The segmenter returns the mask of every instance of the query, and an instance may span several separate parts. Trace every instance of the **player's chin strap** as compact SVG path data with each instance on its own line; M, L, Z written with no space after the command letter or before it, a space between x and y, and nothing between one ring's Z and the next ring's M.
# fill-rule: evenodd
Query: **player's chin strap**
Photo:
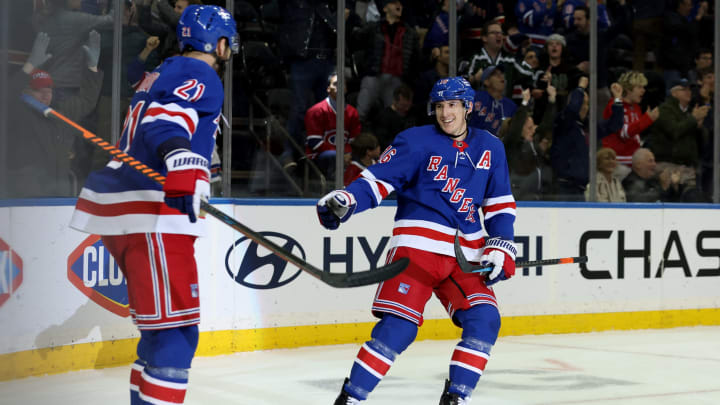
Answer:
M449 137L453 139L457 139L458 138L466 135L469 134L469 123L471 110L467 109L465 116L466 127L463 133L457 135L445 134Z

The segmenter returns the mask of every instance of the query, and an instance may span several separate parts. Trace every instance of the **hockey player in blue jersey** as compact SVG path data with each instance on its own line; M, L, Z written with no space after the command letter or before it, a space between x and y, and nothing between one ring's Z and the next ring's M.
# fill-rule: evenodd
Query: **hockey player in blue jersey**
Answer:
M129 108L118 145L122 150L166 177L163 187L118 160L112 160L103 169L90 174L78 199L71 223L72 228L102 236L103 243L124 273L127 283L130 313L140 332L136 361L131 367L130 386L130 404L178 404L184 402L190 366L198 343L200 312L197 268L194 256L194 241L204 233L204 221L199 210L201 200L209 197L210 162L220 119L224 96L223 85L219 76L225 63L239 48L235 21L225 9L215 6L191 5L185 9L178 22L177 33L181 55L166 59L156 70L146 75L137 87Z
M474 91L468 82L459 76L438 80L431 91L428 113L436 116L436 124L411 128L398 134L376 164L365 169L359 178L342 190L332 191L317 202L317 211L320 222L326 229L336 229L352 215L376 207L392 191L397 192L397 212L387 260L392 262L402 257L410 258L410 264L403 273L379 285L372 307L373 314L380 319L372 331L371 338L360 350L335 405L356 404L365 399L386 374L396 358L412 343L423 320L424 306L434 292L455 324L463 329L462 338L457 345L450 361L449 376L440 400L441 405L469 403L471 394L484 370L500 328L500 317L491 285L514 275L516 249L514 243L515 202L512 195L503 143L487 131L469 127L467 121L473 107ZM469 260L490 265L494 269L486 276L462 273L456 261L452 244L458 229L463 251ZM483 210L485 232L489 235L484 238L479 210Z

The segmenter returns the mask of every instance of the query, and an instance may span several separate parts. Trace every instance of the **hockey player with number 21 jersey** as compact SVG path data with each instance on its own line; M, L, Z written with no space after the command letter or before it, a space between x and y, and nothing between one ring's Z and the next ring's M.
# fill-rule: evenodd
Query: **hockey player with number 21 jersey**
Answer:
M130 404L175 404L184 402L190 366L198 343L198 325L200 318L198 278L194 252L195 238L203 234L204 219L200 215L200 201L209 197L210 160L220 119L224 96L223 85L219 77L225 63L239 48L235 21L225 9L215 6L191 5L185 9L179 20L177 34L181 55L166 59L157 69L146 76L137 88L126 116L118 148L166 177L163 187L124 163L113 159L102 169L90 175L78 199L71 224L75 229L101 235L103 243L123 271L127 281L130 313L141 334L137 349L138 360L132 365L130 380Z
M332 191L317 202L317 211L321 224L328 229L335 229L352 215L378 206L390 192L397 192L397 211L387 261L392 262L402 257L411 259L408 268L397 276L379 285L372 306L372 313L380 319L372 331L371 338L360 349L335 405L355 404L365 399L388 371L396 358L413 342L422 323L425 305L434 291L455 324L462 328L462 338L454 350L440 405L467 404L487 362L500 328L500 318L496 298L491 285L514 275L516 249L514 243L515 202L512 195L503 143L487 131L468 127L467 120L473 106L474 92L469 83L461 77L439 79L431 91L428 113L436 115L436 124L411 128L398 134L376 164L365 169L359 178L342 190ZM492 271L487 276L463 273L456 262L453 245L457 229L463 251L468 260L492 266ZM485 239L479 211L484 215Z

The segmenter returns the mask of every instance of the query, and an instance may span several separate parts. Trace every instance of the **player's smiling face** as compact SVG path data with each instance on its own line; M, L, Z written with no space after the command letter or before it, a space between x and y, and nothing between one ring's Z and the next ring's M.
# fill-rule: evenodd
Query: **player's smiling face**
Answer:
M463 101L461 100L448 100L444 101L435 102L435 113L438 124L444 132L450 135L462 135L466 130L467 123L465 118L466 112Z

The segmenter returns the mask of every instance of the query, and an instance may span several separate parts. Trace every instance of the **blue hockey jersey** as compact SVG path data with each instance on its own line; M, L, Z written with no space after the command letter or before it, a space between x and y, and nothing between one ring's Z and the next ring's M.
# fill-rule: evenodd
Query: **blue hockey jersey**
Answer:
M491 237L513 240L513 227L515 216L515 202L511 192L508 168L503 143L487 131L471 128L465 140L460 142L452 140L433 125L409 128L398 134L381 156L378 163L366 168L359 178L345 188L354 195L357 201L356 213L378 206L389 193L396 191L398 205L390 248L405 246L455 257L453 245L455 232L459 228L461 244L468 260L478 261L483 235L483 216L486 233Z
M496 100L485 90L475 92L475 99L473 109L470 120L469 125L473 127L486 130L490 132L494 135L498 134L501 125L504 120L513 116L518 106L510 99L503 96L500 100Z
M553 33L554 18L557 12L557 0L552 1L550 7L547 6L546 0L518 0L515 7L515 11L519 31L528 36L533 44L544 45L546 37Z
M118 147L128 154L163 175L167 173L163 159L158 153L158 146L171 138L184 137L190 141L192 151L201 155L210 163L220 119L224 95L222 84L216 72L205 62L187 57L177 56L168 59L154 71L146 75L138 86L127 113ZM160 232L201 236L204 232L204 220L200 219L195 223L190 222L187 215L167 206L164 202L164 193L161 186L120 161L111 160L105 167L89 176L78 199L70 226L84 232L107 235Z

